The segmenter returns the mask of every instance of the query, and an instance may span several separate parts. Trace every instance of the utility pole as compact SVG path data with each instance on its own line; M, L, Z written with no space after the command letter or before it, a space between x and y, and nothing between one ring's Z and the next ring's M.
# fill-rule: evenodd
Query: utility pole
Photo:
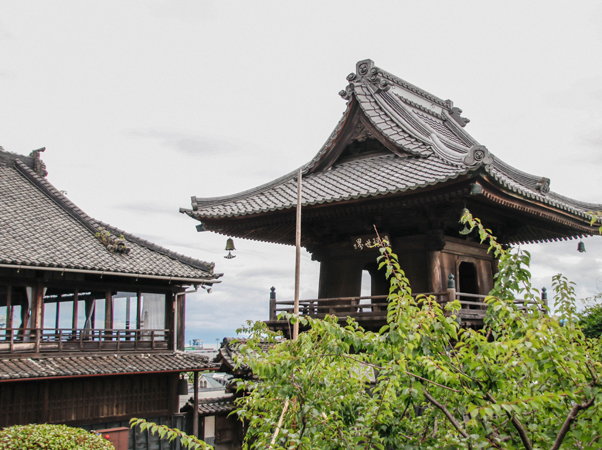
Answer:
M294 315L297 320L294 324L293 329L293 340L297 340L299 331L299 300L300 278L300 261L301 239L301 205L302 183L302 169L299 169L298 173L297 182L298 186L297 195L296 220L296 254L295 277L294 309Z

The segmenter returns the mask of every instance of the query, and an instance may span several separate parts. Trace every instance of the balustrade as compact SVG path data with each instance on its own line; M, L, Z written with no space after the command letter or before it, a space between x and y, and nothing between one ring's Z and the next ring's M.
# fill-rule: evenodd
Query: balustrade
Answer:
M146 351L165 350L170 348L170 329L91 329L21 328L2 328L0 332L0 353L40 353L63 352L95 352L110 351L114 352L125 351Z

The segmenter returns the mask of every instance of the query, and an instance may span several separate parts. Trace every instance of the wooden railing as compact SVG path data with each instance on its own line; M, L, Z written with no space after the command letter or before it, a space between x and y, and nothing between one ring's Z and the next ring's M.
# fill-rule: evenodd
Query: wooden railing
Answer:
M135 351L140 350L144 351L165 350L169 348L170 336L170 330L166 329L78 329L53 329L14 328L12 329L0 329L0 353L37 353L56 352Z
M379 295L375 296L366 296L299 300L299 316L308 316L316 318L322 318L328 314L343 318L352 317L358 320L381 320L386 318L388 302L387 295ZM459 300L461 307L458 316L462 319L468 319L482 320L485 316L488 305L484 303L485 295L457 292L452 287L444 292L417 293L411 295L415 298L420 295L433 296L443 307L448 303L454 300ZM293 313L294 301L290 300L281 301L276 299L274 290L270 297L270 321L276 321L280 313ZM519 310L529 311L535 309L545 311L546 302L545 294L540 302L520 300L514 300Z

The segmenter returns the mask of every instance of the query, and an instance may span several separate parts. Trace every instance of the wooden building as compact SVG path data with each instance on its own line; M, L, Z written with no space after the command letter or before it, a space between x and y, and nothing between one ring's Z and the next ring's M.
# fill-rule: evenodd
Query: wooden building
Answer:
M302 245L320 264L319 299L302 303L302 313L317 315L332 311L340 316L356 315L364 326L381 326L388 284L376 266L377 250L368 246L374 243L376 225L380 234L388 236L415 292L434 293L447 300L447 281L453 277L463 300L478 300L492 289L497 262L473 233L463 234L459 220L465 207L481 219L505 245L572 239L595 234L597 228L591 226L588 211L601 210L602 205L585 203L565 197L550 190L550 179L540 175L531 175L508 165L465 131L468 121L452 101L439 98L375 66L371 60L362 60L347 78L349 85L339 94L348 102L343 117L316 156L303 167L302 218ZM264 185L233 195L216 198L192 197L192 208L180 211L201 222L197 228L240 238L295 245L296 171ZM464 318L478 322L485 312L478 305L468 305L462 312ZM371 275L371 298L359 299L363 270ZM282 302L272 301L272 322L276 311L291 308L291 302Z
M187 289L211 286L219 281L213 264L183 256L93 219L84 213L45 179L46 172L37 150L28 157L0 151L0 406L0 427L31 423L61 423L91 429L104 429L110 435L127 434L124 443L118 445L117 450L169 448L147 433L131 433L127 428L130 417L140 417L183 428L185 416L179 412L179 398L176 390L180 373L217 369L207 358L184 351L184 322Z

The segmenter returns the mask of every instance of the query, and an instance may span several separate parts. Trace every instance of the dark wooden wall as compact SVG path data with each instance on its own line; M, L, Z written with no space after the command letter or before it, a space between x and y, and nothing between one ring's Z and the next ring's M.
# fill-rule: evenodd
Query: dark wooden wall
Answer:
M478 281L478 294L485 295L493 288L493 276L497 267L495 259L492 255L487 253L487 246L474 242L447 236L440 235L419 235L392 239L393 252L398 255L400 265L410 282L412 291L416 293L437 292L446 292L448 277L451 274L455 276L457 290L462 291L459 268L461 262L467 262L475 265ZM385 278L385 270L377 270L376 258L380 255L378 250L372 249L355 250L350 243L338 243L321 248L320 282L318 293L319 298L353 297L360 295L362 271L368 270L372 279L372 295L388 294L388 283Z
M4 382L0 383L0 428L16 424L39 423L61 423L77 425L138 416L141 417L166 415L177 412L175 385L179 374L143 374L135 375L84 377L66 379Z

